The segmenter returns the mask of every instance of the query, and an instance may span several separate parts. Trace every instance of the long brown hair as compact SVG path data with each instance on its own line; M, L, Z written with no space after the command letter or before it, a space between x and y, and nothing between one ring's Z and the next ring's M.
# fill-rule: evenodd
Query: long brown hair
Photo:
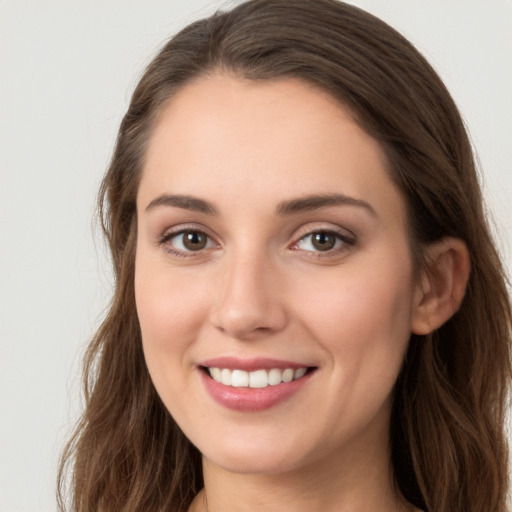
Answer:
M135 199L146 148L156 115L177 90L198 77L221 69L255 81L292 76L316 85L350 108L363 128L381 144L387 155L390 174L406 199L413 252L420 268L424 246L448 236L462 239L469 249L472 269L466 295L459 311L431 336L412 336L402 371L396 384L391 426L392 461L397 488L413 504L430 512L503 512L508 482L504 419L511 373L510 346L512 315L504 272L488 229L471 147L460 114L440 78L412 45L384 22L353 6L333 0L253 0L186 27L163 47L140 80L120 128L114 154L99 194L100 214L113 257L116 287L109 312L88 349L84 366L85 412L63 456L59 477L59 505L66 510L65 483L68 472L72 511L185 511L202 485L200 453L187 440L161 402L151 382L144 361L134 297L134 261L137 232Z

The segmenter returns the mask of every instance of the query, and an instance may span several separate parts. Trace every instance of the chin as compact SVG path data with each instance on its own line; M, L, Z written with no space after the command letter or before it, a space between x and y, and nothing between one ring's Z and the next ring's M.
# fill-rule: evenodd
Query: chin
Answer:
M257 458L249 457L239 454L228 454L211 459L205 455L205 458L209 463L222 468L229 473L259 475L274 475L292 472L300 466L296 461L292 461L288 458L280 458L271 453L268 457L260 456Z
M200 450L207 462L232 473L245 474L275 475L294 471L305 465L312 462L312 458L302 444L303 449L299 451L300 443L287 443L271 441L266 442L261 438L259 443L254 443L254 436L251 440L231 439L222 445L218 442L210 449ZM319 451L315 451L317 456Z

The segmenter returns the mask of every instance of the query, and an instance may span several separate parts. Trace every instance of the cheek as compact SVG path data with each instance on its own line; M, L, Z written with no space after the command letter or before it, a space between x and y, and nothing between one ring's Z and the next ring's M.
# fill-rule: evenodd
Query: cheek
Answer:
M204 288L194 283L194 279L184 273L173 273L148 259L141 254L136 262L135 281L135 293L136 305L142 337L143 347L148 368L153 379L157 385L159 378L159 374L165 374L186 363L187 350L196 338L206 311L205 293Z
M383 412L382 421L386 423L390 405L390 396L401 368L410 337L411 313L411 275L402 269L407 267L405 259L405 267L386 266L386 270L366 267L366 272L348 272L335 281L311 283L310 293L303 295L304 302L301 317L309 319L308 326L312 336L328 355L327 367L333 392L325 395L325 409L331 411L329 427L332 432L348 430L354 434L372 421L379 412ZM334 289L332 282L340 283Z
M324 279L317 279L301 292L303 299L301 311L297 316L309 319L309 326L316 336L335 357L354 362L352 369L356 371L357 364L376 364L375 360L380 360L379 368L385 360L394 367L399 367L410 337L412 310L412 274L411 265L407 257L386 261L381 260L378 265L364 265L362 269L346 267L340 269L340 275L335 277L326 275Z

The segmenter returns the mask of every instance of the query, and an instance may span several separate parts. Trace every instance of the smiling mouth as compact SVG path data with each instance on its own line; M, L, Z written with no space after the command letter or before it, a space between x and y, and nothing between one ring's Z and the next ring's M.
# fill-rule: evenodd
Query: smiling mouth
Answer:
M289 368L282 369L278 368L267 369L261 369L253 371L247 371L239 369L233 369L214 367L202 367L203 371L208 375L216 382L228 386L236 388L247 388L260 389L287 383L300 379L315 369L311 367Z

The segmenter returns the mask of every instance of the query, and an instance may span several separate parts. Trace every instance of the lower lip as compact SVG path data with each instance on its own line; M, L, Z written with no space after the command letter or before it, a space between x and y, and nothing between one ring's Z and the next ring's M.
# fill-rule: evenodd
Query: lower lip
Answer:
M266 410L283 402L295 394L309 381L310 373L299 379L289 382L263 388L242 388L223 385L209 377L204 371L200 370L201 377L206 388L209 393L214 400L221 405L229 409L244 412L253 412Z

